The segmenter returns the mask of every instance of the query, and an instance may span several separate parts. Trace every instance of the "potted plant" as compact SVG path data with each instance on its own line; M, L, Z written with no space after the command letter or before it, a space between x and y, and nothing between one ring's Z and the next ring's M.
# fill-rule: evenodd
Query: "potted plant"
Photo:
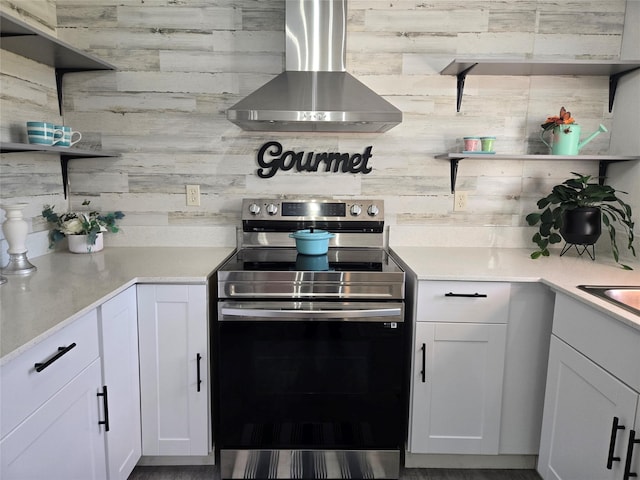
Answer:
M120 211L111 212L102 214L96 211L67 212L60 215L54 212L54 207L46 204L43 208L42 215L53 228L49 233L49 248L53 248L57 242L63 238L67 237L69 241L69 250L75 253L89 253L102 250L103 246L103 232L118 232L117 220L122 219L125 215ZM88 206L91 201L85 200L81 205Z
M565 180L562 184L554 186L551 193L537 202L538 209L544 210L540 213L530 213L526 218L527 223L532 226L539 225L539 231L534 234L532 241L538 245L539 249L531 254L533 259L549 255L548 245L560 242L564 238L567 244L584 245L594 245L599 236L601 229L601 221L607 227L611 241L612 253L615 261L625 269L632 270L628 265L620 263L615 227L620 224L628 239L627 247L635 257L633 224L631 207L617 196L617 191L609 186L590 182L591 176L571 172L577 177Z

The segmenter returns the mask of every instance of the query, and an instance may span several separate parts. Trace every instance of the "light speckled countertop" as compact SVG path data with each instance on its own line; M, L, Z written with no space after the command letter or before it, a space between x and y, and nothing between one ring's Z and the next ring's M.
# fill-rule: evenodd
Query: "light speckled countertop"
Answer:
M531 249L433 247L392 247L392 252L416 274L418 280L457 280L480 281L531 282L539 281L558 291L565 293L586 303L635 328L640 330L640 316L598 298L577 288L577 285L640 286L640 264L632 264L634 270L630 271L624 270L612 261L598 258L593 262L587 257L579 257L571 254L561 257L555 252L548 257L535 260L530 259Z
M8 282L0 287L0 365L9 361L25 350L135 283L205 283L210 275L233 252L233 248L111 247L88 256L59 252L31 259L39 271L27 277L9 276ZM556 254L534 261L529 258L530 249L431 247L396 247L391 249L416 275L419 280L456 280L479 281L541 282L581 300L640 330L640 317L577 289L577 284L622 285L640 285L640 267L636 263L634 271L624 271L611 262L568 256L560 257Z
M85 255L59 252L29 259L39 270L30 276L4 275L9 281L0 287L0 365L6 363L34 344L49 336L84 314L135 283L185 283L204 284L211 273L233 252L234 248L216 247L209 248L133 247L110 247L100 252Z

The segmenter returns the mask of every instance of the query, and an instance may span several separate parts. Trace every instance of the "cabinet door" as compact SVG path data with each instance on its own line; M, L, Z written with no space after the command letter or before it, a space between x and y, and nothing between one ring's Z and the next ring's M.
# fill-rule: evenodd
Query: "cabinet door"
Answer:
M409 450L414 453L498 454L499 433L506 332L506 324L477 324L417 322L416 327L412 385L413 385L410 442Z
M100 309L99 322L101 341L101 351L103 375L103 384L107 386L109 415L109 430L105 433L107 444L107 462L109 479L114 480L119 479L126 480L141 456L141 435L137 316L136 293L135 287L131 287L105 303Z
M550 340L553 317L554 294L547 286L537 283L523 283L511 284L511 296L509 304L509 317L507 333L501 416L500 445L499 454L538 455L540 446L540 431L542 419Z
M629 462L629 466L628 470L630 474L634 473L638 476L640 476L640 398L639 400L636 415L633 444L629 444L629 440L627 440L625 455L622 460L624 467L627 461ZM627 460L630 456L631 460Z
M208 455L210 423L208 396L209 387L208 376L208 335L206 305L206 285L138 285L138 309L142 418L142 455Z
M538 470L545 480L597 480L622 479L629 428L633 425L639 395L587 358L556 337L552 335L550 351ZM613 462L611 470L607 468L607 461L612 438L612 424L615 416L625 429L616 431L613 456L623 460Z
M96 360L54 395L0 442L0 476L3 480L34 479L58 479L81 480L106 479L106 474L104 429L98 422L103 419L102 403L96 395L101 383L100 360Z

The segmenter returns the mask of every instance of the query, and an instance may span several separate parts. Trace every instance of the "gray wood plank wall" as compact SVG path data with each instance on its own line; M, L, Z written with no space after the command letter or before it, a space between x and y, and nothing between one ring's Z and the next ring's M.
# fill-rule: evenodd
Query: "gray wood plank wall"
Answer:
M437 73L456 56L559 56L570 59L619 59L624 30L626 0L528 1L484 0L350 0L348 16L348 70L403 111L404 123L384 134L269 134L244 132L226 120L225 109L284 70L284 0L48 0L45 5L55 4L58 37L117 66L118 71L79 73L65 76L64 118L58 117L53 74L50 69L2 50L0 134L3 141L25 141L24 121L38 119L64 122L83 133L82 147L122 152L118 159L73 160L70 165L71 205L74 209L87 197L95 208L126 211L123 233L109 237L106 245L233 245L242 197L293 194L382 197L386 200L388 224L415 233L427 225L440 233L432 242L531 247L524 217L549 187L576 171L597 175L597 163L509 161L461 162L457 188L468 192L468 209L455 213L449 183L449 162L433 158L439 153L461 150L464 135L496 135L495 151L506 153L548 153L539 138L540 123L566 105L588 134L601 123L611 127L612 115L608 111L608 77L538 77L468 76L461 113L456 113L456 78ZM4 153L0 165L0 198L4 201L27 201L34 251L42 251L46 226L38 216L44 203L53 203L65 211L68 203L62 198L57 156ZM357 152L372 144L371 175L281 172L269 180L256 177L256 150L268 139L278 139L288 150ZM0 0L2 10L50 28L50 15L41 14L41 3ZM609 153L609 135L602 134L585 147L582 153ZM201 207L186 207L185 184L200 184Z

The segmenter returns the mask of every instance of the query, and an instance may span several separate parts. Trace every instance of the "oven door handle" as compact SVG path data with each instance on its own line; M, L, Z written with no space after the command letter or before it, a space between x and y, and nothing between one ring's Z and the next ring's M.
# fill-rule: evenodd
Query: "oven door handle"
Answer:
M222 307L221 311L222 317L234 317L258 319L267 321L270 320L296 320L300 321L320 319L348 319L354 321L367 321L372 322L379 321L381 322L388 321L388 317L397 317L394 322L402 322L402 311L400 307L394 308L358 309L313 310L285 309L242 308ZM234 318L222 318L222 320L234 320Z

